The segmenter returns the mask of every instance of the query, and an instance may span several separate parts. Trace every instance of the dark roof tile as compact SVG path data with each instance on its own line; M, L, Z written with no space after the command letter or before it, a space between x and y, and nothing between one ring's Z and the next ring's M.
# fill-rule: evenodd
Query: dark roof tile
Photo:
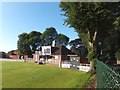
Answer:
M63 45L58 45L54 47L52 47L52 54L55 55L76 55L68 49Z

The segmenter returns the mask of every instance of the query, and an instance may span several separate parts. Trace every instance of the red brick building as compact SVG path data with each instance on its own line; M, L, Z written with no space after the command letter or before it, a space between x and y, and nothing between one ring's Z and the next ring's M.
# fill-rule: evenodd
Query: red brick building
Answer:
M38 61L48 63L54 64L58 65L63 62L70 62L70 56L74 56L79 57L78 55L74 55L76 54L74 53L70 50L68 49L63 45L57 45L53 47L51 46L44 46L42 47L42 51L36 51L34 55L33 56L34 61L37 62ZM81 63L88 63L88 60L85 58L81 58L80 62L81 60Z

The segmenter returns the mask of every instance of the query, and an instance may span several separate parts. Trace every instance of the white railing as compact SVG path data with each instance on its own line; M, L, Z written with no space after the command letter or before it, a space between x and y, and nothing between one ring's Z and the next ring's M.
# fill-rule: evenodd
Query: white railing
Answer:
M76 66L80 69L79 70L88 72L89 70L90 72L90 66Z
M24 61L29 62L33 62L35 60L32 58L28 58Z
M10 59L0 58L0 61L11 61L15 62L13 61L18 62L24 62L24 60L20 59L16 60L18 59Z
M80 69L79 70L87 72L90 70L90 66L76 66ZM59 63L59 67L66 68L70 68L71 64L62 64L60 65Z
M72 64L62 64L60 65L59 63L59 67L66 68L70 68L70 65Z

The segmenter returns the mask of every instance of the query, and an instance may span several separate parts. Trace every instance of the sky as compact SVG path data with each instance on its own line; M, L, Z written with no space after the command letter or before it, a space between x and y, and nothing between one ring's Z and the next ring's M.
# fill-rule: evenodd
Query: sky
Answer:
M0 25L0 51L8 52L8 51L17 49L17 47L18 35L24 32L28 33L32 31L37 31L41 32L41 33L45 31L46 28L52 27L56 28L57 32L60 33L64 34L70 38L70 40L72 40L78 38L78 36L74 29L64 25L63 26L65 17L60 15L63 13L60 10L59 6L59 2L2 2L2 9L0 9L2 12L2 16L0 13L0 18L1 16L0 20L2 20L2 24L0 22L1 27Z

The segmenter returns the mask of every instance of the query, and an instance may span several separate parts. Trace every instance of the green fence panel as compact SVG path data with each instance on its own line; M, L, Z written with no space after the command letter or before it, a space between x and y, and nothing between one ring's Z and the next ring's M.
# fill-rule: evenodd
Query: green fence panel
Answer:
M120 90L120 73L119 73L107 65L102 62L98 60L97 61L97 69L96 67L97 75L97 88L116 88Z

